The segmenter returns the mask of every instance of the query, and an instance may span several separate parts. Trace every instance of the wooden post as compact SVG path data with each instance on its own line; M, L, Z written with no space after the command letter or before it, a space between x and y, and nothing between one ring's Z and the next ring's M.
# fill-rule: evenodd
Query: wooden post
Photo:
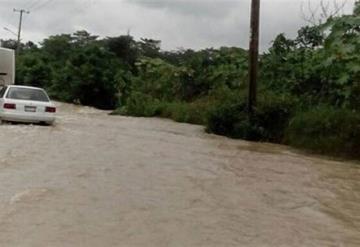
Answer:
M257 83L258 75L259 41L259 37L260 15L260 0L252 0L251 11L251 32L250 37L249 60L249 85L248 106L249 112L252 113L257 102Z
M30 12L23 9L17 10L18 9L14 9L14 12L19 12L20 14L19 24L17 38L17 43L16 52L18 56L20 54L21 42L21 34L23 18L23 14L26 13L24 14L29 14Z

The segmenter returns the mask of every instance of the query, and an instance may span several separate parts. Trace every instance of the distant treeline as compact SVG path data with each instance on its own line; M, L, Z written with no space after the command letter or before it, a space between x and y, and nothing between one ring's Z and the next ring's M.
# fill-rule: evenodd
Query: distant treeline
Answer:
M160 41L149 39L134 40L131 36L112 37L101 39L84 31L79 31L71 35L67 34L52 36L37 45L31 42L22 45L21 54L17 61L17 83L45 87L51 96L59 100L93 106L104 109L116 109L114 113L136 116L153 116L168 117L178 121L206 125L209 132L236 138L290 144L294 146L307 148L312 151L336 154L343 154L360 157L360 4L356 3L354 14L331 18L324 24L316 26L307 26L300 29L295 39L289 39L283 34L278 35L269 50L261 55L259 100L257 108L251 117L246 113L246 98L248 71L248 55L246 50L238 48L207 49L199 51L190 50L162 51ZM7 40L3 42L8 48L14 48L16 41Z

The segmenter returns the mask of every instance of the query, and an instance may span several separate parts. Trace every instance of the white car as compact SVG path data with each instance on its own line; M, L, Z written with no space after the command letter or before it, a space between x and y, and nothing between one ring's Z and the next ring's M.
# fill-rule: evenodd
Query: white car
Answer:
M44 89L34 87L18 86L11 85L1 88L0 93L0 119L3 121L17 122L32 123L44 123L50 125L54 123L55 119L56 107L50 100L47 94Z

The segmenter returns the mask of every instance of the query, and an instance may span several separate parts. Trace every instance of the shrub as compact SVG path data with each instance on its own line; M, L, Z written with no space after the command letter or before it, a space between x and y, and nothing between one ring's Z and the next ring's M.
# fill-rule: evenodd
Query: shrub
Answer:
M125 106L120 107L113 112L112 111L112 115L128 115L136 117L153 117L158 116L160 117L173 119L173 120L178 122L205 125L207 117L207 111L209 107L207 101L197 101L192 103L182 102L167 102L152 98L151 96L137 92L131 94L127 100Z
M169 118L174 120L178 122L187 122L187 104L189 103L174 102L176 103L164 103L163 107L161 111L160 116L164 118Z
M257 128L260 129L260 139L265 141L278 142L282 142L285 134L285 131L289 123L289 122L295 111L295 107L297 104L297 99L293 97L295 96L267 94L269 93L260 95L259 100L259 104L252 119L251 123L258 124Z
M114 113L118 113L137 117L152 117L158 115L161 111L161 105L159 100L155 99L148 95L139 92L135 92L131 94L127 100L126 106L121 108Z
M210 110L207 125L207 130L216 134L224 135L230 137L256 141L262 141L281 142L284 136L284 133L290 119L294 110L295 101L286 96L278 96L270 94L261 94L259 98L258 106L250 116L247 111L247 106L245 98L237 98L219 105Z
M304 148L317 153L345 154L355 157L360 157L360 114L346 109L337 109L326 106L320 106L315 109L302 113L297 114L291 121L286 132L286 143L299 148Z
M186 123L196 124L203 125L206 123L206 119L208 107L205 102L195 102L191 103L181 102L175 102L171 103L167 103L162 107L161 112L161 117L170 118L174 120L174 121Z

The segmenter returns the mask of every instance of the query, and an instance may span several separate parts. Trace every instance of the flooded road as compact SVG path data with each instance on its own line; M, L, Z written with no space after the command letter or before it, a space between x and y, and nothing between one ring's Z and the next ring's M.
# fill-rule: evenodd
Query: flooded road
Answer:
M123 246L177 247L278 246L360 246L360 166L349 162L339 162L298 154L285 147L267 144L256 144L228 139L205 134L201 127L175 123L168 120L114 117L93 109L61 105L58 122L55 127L0 125L0 246L33 247L79 246L92 247Z

